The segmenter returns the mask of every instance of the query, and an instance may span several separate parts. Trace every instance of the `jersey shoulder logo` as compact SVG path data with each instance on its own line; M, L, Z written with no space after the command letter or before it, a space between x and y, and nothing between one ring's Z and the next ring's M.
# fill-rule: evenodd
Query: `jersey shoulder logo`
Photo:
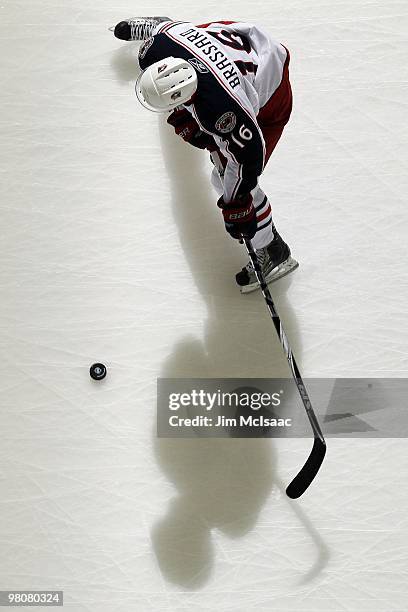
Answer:
M148 39L141 45L141 46L139 50L139 58L142 59L144 58L148 50L152 45L154 42L154 38L152 37Z
M237 119L236 115L232 112L226 112L218 119L215 125L217 131L224 134L232 132L236 125Z
M195 57L193 57L188 60L188 61L193 67L196 71L202 74L210 72L209 71L209 70L205 65L205 64Z

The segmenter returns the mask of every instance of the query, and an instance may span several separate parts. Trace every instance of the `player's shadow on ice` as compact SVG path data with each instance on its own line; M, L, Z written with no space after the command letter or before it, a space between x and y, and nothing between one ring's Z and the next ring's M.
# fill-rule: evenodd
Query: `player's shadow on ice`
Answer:
M203 338L187 336L175 346L163 365L160 376L171 378L217 378L290 377L288 367L262 297L258 292L241 297L233 276L247 260L243 247L227 236L209 179L206 154L178 141L161 117L159 130L165 165L171 181L171 197L172 211L178 228L180 241L194 281L208 309ZM277 459L272 439L165 439L154 436L155 449L161 469L178 490L164 516L153 528L152 539L161 570L168 580L187 589L197 589L204 585L211 574L215 554L211 530L218 529L229 537L242 537L256 526L258 517L273 489L283 491L283 487L276 474ZM286 293L292 279L287 277L273 286L273 295L295 353L299 357L301 349L296 321ZM294 510L317 547L317 561L302 575L301 582L308 581L318 575L327 562L328 553L319 535L295 502ZM270 542L271 567L277 562ZM190 296L186 293L185 300L187 310Z

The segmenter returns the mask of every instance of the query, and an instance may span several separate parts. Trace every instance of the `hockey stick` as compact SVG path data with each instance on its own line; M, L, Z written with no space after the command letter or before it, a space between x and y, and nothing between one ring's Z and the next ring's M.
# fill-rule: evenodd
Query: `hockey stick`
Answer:
M266 283L255 252L249 239L243 238L247 251L253 265L256 276L264 297L271 317L283 348L295 382L301 398L314 434L314 443L310 454L305 464L286 489L286 493L288 497L294 499L300 497L311 484L321 466L326 453L326 445L325 440L302 379L295 359L291 349L280 319L275 307L268 287Z

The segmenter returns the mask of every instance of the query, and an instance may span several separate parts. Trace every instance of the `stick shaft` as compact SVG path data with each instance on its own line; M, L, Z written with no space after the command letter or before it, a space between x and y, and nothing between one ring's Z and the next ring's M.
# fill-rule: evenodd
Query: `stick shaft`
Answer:
M320 439L325 444L324 437L314 411L309 397L287 337L281 321L276 309L268 287L266 283L255 252L250 239L244 239L245 246L254 268L255 274L257 278L271 317L283 348L294 379L305 409L315 437Z

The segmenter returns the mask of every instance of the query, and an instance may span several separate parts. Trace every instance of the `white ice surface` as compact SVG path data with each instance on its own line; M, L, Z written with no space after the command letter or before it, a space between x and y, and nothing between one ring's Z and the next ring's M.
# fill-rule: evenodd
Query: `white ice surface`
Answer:
M137 46L116 41L106 27L132 14L164 14L198 23L222 17L260 22L290 48L295 105L292 119L261 181L273 204L275 221L300 263L299 271L272 290L304 376L407 376L407 321L407 6L406 2L293 0L283 3L206 2L202 9L184 0L157 5L81 0L2 0L0 7L1 132L0 361L0 589L64 589L66 609L75 612L205 612L404 612L408 611L407 560L407 456L405 440L329 440L328 458L315 484L299 502L290 502L281 491L307 456L311 440L158 440L154 434L156 377L262 377L288 375L286 365L260 294L239 295L232 278L246 259L241 247L226 236L208 182L209 165L204 155L180 144L162 120L138 107L133 93ZM108 365L109 377L101 384L91 382L87 368L96 360Z

